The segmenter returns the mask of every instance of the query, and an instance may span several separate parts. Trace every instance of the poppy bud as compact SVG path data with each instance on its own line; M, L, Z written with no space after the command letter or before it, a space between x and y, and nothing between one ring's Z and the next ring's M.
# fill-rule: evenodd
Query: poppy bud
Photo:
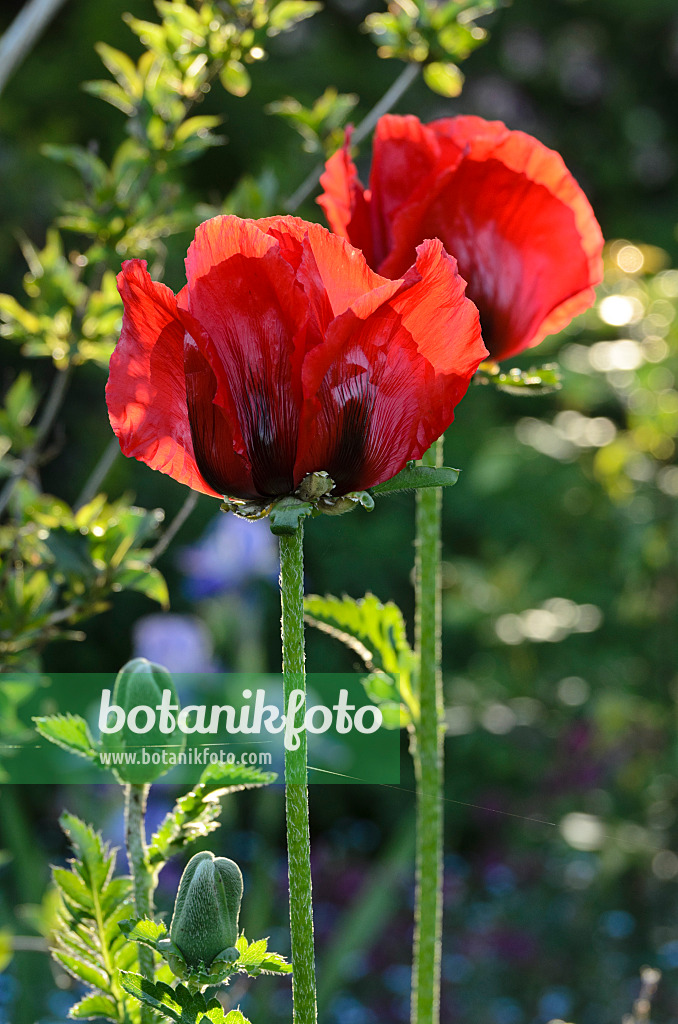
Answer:
M121 727L102 735L102 745L106 752L128 754L133 763L117 763L113 770L120 782L140 785L150 783L169 770L171 764L167 762L165 752L180 753L186 740L176 723L179 702L171 675L166 669L143 658L135 658L126 663L118 673L106 717L113 713Z
M243 890L243 881L240 869L232 860L214 855L206 850L193 856L184 870L177 895L170 930L170 939L181 953L188 967L196 970L202 965L207 968L221 954L228 954L220 959L236 960L239 955L235 945L238 935L238 921Z

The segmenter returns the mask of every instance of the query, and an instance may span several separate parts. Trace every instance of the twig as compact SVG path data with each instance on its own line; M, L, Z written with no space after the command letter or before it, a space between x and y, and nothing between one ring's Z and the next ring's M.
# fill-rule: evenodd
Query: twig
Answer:
M190 515L196 506L198 501L198 492L191 490L177 513L167 528L158 542L152 550L148 559L148 564L152 565L165 551L186 520Z
M113 437L103 452L86 481L73 507L76 512L90 501L97 493L100 487L117 458L120 451L119 443L117 437Z
M356 144L367 136L372 130L381 116L390 110L413 83L419 75L421 68L418 63L408 63L404 68L396 80L355 129L352 138ZM285 204L285 208L288 213L293 213L314 189L325 167L325 163L321 162L312 170Z
M30 51L42 32L61 6L66 0L29 0L18 14L0 39L0 94L12 75Z
M69 383L72 368L70 364L64 371L58 371L53 381L40 419L37 424L34 442L23 458L18 463L12 475L0 493L0 515L4 512L18 482L26 473L36 465L39 454L40 445L49 433L55 421L64 399Z

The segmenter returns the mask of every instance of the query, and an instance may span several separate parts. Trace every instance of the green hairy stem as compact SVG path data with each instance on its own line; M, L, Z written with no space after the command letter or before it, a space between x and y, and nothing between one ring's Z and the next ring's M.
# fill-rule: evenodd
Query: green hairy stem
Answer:
M291 944L293 968L293 1024L315 1024L317 1017L309 822L308 791L306 780L306 734L304 730L299 734L300 744L297 750L285 750L286 806ZM303 605L303 526L293 534L280 536L280 573L284 691L286 708L293 689L305 690L305 661ZM298 713L300 720L305 713L305 703Z
M153 878L147 860L145 825L145 816L147 797L150 786L146 784L129 784L125 785L125 838L129 867L132 875L136 914L137 918L152 917L153 911ZM139 968L142 975L150 980L154 980L153 951L146 946L138 943ZM147 1006L141 1006L141 1024L151 1024L153 1016Z
M438 487L416 491L416 646L419 663L420 716L416 726L413 748L417 795L415 919L411 1013L411 1024L438 1024L440 1017L440 981L442 936L444 707L440 661L441 649L441 527L442 493ZM424 456L422 465L443 466L443 439L440 438Z

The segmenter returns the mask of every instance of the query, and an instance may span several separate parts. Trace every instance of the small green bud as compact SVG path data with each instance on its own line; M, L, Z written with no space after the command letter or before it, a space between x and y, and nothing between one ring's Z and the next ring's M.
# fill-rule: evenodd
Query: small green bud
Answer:
M227 858L215 857L209 850L193 856L184 870L177 895L170 930L170 939L181 953L188 967L196 970L202 965L208 968L216 958L227 961L234 961L240 955L234 947L238 936L238 921L243 890L242 874L237 864Z
M166 669L143 658L135 658L125 664L116 676L110 707L113 713L116 707L124 712L124 722L118 731L102 734L102 748L109 753L136 753L136 763L116 765L112 770L122 783L143 784L150 783L169 770L172 765L163 760L163 752L178 754L185 746L185 737L176 724L179 703L172 677ZM141 706L151 710L139 712L133 722L137 729L145 729L149 722L153 723L148 731L139 732L130 728L129 713ZM168 690L169 696L164 699L164 712L158 709L163 705L163 695Z

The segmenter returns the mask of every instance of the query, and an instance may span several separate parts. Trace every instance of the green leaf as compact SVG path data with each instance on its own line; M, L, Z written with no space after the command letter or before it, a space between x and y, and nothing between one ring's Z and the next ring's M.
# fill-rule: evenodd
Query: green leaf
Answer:
M450 98L460 95L464 82L464 75L456 64L448 62L433 62L426 65L423 70L423 77L428 87L433 91L443 96Z
M311 0L281 0L270 12L268 19L267 32L268 36L274 36L289 29L302 20L310 17L323 8L322 4Z
M304 598L305 619L308 623L340 640L360 656L369 669L379 668L386 672L397 673L415 657L407 641L404 619L401 610L392 602L382 603L372 594L367 594L364 598L355 600L347 596L342 597L310 595Z
M78 875L71 871L63 868L53 868L52 871L53 880L65 896L74 903L81 908L89 911L93 910L94 903L89 889Z
M103 100L121 111L128 116L133 116L136 110L135 106L129 99L124 89L115 83L105 80L96 80L82 83L81 89L86 92L95 97Z
M302 520L312 514L314 510L311 504L290 496L282 498L275 503L270 513L270 528L272 533L276 535L294 535L299 528Z
M74 956L68 954L60 950L56 950L53 955L70 974L76 978L98 989L105 989L108 984L108 978L104 971Z
M86 721L79 716L68 713L64 715L59 715L33 718L38 733L51 742L83 758L92 759L97 758L97 751Z
M106 183L108 176L108 169L105 163L93 153L77 145L67 145L61 146L50 144L46 144L41 147L42 154L53 160L64 163L75 169L86 183L94 188L102 188Z
M129 56L105 43L100 42L94 46L105 66L114 77L126 95L135 101L141 100L143 93L143 81L134 63Z
M435 468L411 464L389 480L375 486L370 489L373 494L385 494L426 487L451 486L457 483L459 476L459 470L447 467Z
M228 1019L218 1001L214 999L208 1003L200 992L192 993L182 984L173 989L164 982L153 982L137 974L129 972L121 972L121 980L124 990L144 1004L159 1012L177 1024L199 1024L200 1021L207 1020L217 1024L226 1024Z
M135 921L121 921L119 925L120 929L130 942L140 942L155 948L157 940L167 935L167 927L161 922L155 922L147 918Z
M114 580L116 587L122 590L132 590L138 592L155 601L166 611L169 607L169 593L166 581L159 570L140 561L131 559L127 561L115 575Z
M94 989L74 1009L72 1016L81 1019L89 1017L106 1016L117 1022L121 1020L123 997L118 978L118 971L136 964L137 947L125 940L119 926L120 921L130 916L131 880L123 876L112 877L115 854L92 828L71 814L64 813L61 818L62 827L71 841L75 854L70 870L54 868L53 873L56 889L58 926L50 928L54 943L53 955L68 972Z
M230 93L238 97L244 97L250 91L251 85L251 79L249 73L241 62L233 59L226 62L219 75L220 80L224 88Z
M192 791L178 799L173 809L168 813L153 837L148 849L149 864L157 873L169 858L197 840L219 827L218 818L221 812L220 798L234 792L273 783L277 777L276 773L262 771L257 768L239 765L215 764L205 768L198 783Z
M102 995L95 995L86 997L70 1008L69 1017L75 1019L90 1019L105 1018L117 1023L120 1019L118 1010L114 1002L110 999Z

